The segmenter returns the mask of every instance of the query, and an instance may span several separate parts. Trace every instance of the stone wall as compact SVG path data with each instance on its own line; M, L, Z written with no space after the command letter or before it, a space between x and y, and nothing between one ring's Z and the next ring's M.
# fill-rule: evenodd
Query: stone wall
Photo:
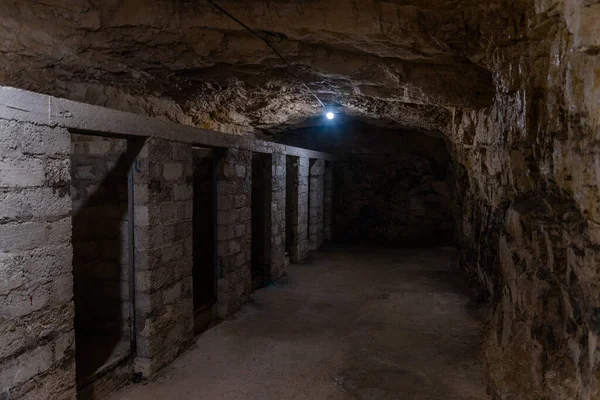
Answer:
M190 344L193 333L192 267L193 257L193 161L191 144L162 139L154 120L144 119L143 123L153 134L148 138L137 130L141 119L112 111L58 100L35 94L8 90L21 95L4 97L0 109L0 287L0 398L51 399L71 399L109 393L136 372L150 379ZM76 377L73 288L73 263L86 264L85 277L90 279L89 290L116 267L120 277L108 280L112 289L119 287L109 298L119 298L118 311L122 323L128 318L134 320L135 357L84 384L77 394ZM219 264L221 272L218 281L220 315L224 317L236 311L250 296L250 219L251 151L230 149L218 164L217 172ZM270 224L272 280L283 275L285 260L284 246L287 154L272 154L272 193L268 205L273 217ZM295 225L303 235L297 246L303 258L307 250L308 158L301 158L296 166L294 197L301 211ZM131 134L126 140L76 134L71 151L71 135L63 123L102 125L95 133L123 135L115 126ZM240 143L265 152L277 150L312 156L317 153L247 140ZM132 201L134 248L127 246L129 216L125 210L126 199ZM169 124L167 138L189 139L189 129ZM133 259L135 280L129 283L123 274L130 255ZM58 115L80 115L76 120L66 118L49 126L44 124ZM133 197L124 180L132 169ZM74 241L81 251L73 259L72 228L76 234ZM105 263L100 250L110 252L112 263ZM126 312L125 304L133 300L134 315ZM114 117L105 126L98 115ZM198 141L215 139L199 132ZM125 338L128 328L124 325L118 327ZM129 288L133 284L133 298L128 300ZM67 109L54 111L59 103ZM97 118L87 121L88 112ZM101 262L106 269L94 268ZM71 172L71 155L75 161Z
M193 165L190 145L149 137L144 145L136 162L134 179L135 263L136 277L135 290L136 362L135 368L145 376L150 377L171 361L190 344L193 333L192 267L192 231Z
M308 254L310 241L309 238L308 226L309 208L309 194L308 190L309 172L309 158L299 157L298 160L298 179L297 183L298 187L298 205L297 216L298 220L297 224L296 233L298 248L298 261L304 260Z
M593 1L508 2L489 13L489 21L498 22L498 14L510 28L505 31L489 32L496 24L487 25L483 36L492 38L484 60L497 78L497 91L494 104L485 110L457 112L449 131L456 160L457 216L462 265L490 302L490 326L485 343L485 353L488 361L491 392L499 399L537 400L542 399L600 399L600 351L597 343L600 332L600 217L599 196L600 78L599 37L600 4Z
M285 246L286 224L285 216L286 210L286 155L273 153L272 157L271 212L271 264L269 281L274 281L280 278L285 271Z
M309 178L309 217L308 215L309 247L310 250L317 250L322 246L324 239L324 191L325 187L324 182L324 170L325 164L324 160L314 159L310 159Z
M224 318L236 312L249 298L251 291L251 198L252 152L235 149L229 149L219 161L217 173L217 209L217 238L218 260L220 271L218 278L217 305L219 317Z
M361 155L344 157L335 162L335 239L343 241L373 241L406 245L413 244L446 243L452 240L453 226L450 188L446 174L434 160L407 154L395 155Z
M290 234L292 238L290 246L291 250L291 262L296 263L305 259L307 254L309 245L308 230L308 190L309 168L309 158L295 157L288 156L286 161L287 185L287 200L286 204L290 217Z
M334 153L339 156L333 166L335 170L335 200L332 200L332 187L333 178L322 160L315 164L314 177L311 167L311 187L318 186L325 197L316 197L315 201L318 208L313 208L312 196L310 230L322 242L321 235L332 235L332 228L327 226L332 217L335 232L334 239L344 241L372 241L407 244L414 243L436 243L452 241L454 225L452 203L451 167L448 145L440 132L413 132L385 129L355 121L350 121L332 128L322 127L302 129L277 137L282 143L309 147L316 150ZM333 216L323 216L326 211L333 212ZM311 241L311 249L315 247Z
M75 399L75 349L71 234L70 159L70 135L65 129L4 119L0 119L0 398L19 399Z
M332 239L332 234L333 212L334 214L333 205L334 194L333 171L333 163L329 161L325 161L324 174L324 207L323 205L324 240L328 241Z

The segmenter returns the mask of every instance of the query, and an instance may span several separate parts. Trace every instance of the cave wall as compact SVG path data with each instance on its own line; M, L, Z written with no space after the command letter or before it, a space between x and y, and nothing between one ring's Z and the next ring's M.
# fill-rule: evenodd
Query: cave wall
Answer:
M596 1L528 1L508 4L496 10L509 28L492 33L484 61L495 74L497 91L493 105L481 111L466 110L456 111L449 131L456 167L457 223L462 265L490 301L490 326L484 347L489 369L491 391L500 399L600 399L600 354L597 343L600 332L600 216L598 139L600 134L600 4Z

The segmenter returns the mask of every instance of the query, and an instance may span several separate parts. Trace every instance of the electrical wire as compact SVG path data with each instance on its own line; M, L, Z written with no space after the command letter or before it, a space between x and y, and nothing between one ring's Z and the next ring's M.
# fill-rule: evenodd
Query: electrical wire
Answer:
M225 9L212 0L207 0L212 6L227 16L248 31L254 36L259 39L263 41L284 63L287 69L304 87L318 102L323 108L326 108L324 104L318 97L297 74L293 70L291 65L283 56L268 40L257 33L251 28L243 22L238 19L233 15Z

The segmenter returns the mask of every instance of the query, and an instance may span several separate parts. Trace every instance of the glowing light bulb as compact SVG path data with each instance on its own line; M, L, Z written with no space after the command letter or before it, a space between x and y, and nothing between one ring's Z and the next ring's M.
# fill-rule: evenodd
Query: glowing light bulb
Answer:
M327 119L331 120L334 119L335 115L333 112L327 112L326 115Z

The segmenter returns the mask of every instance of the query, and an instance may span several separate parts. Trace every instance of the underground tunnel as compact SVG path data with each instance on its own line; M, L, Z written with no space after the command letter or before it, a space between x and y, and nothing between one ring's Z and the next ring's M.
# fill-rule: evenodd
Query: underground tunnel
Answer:
M596 0L147 0L6 0L0 10L0 399L253 399L600 400L600 2Z

